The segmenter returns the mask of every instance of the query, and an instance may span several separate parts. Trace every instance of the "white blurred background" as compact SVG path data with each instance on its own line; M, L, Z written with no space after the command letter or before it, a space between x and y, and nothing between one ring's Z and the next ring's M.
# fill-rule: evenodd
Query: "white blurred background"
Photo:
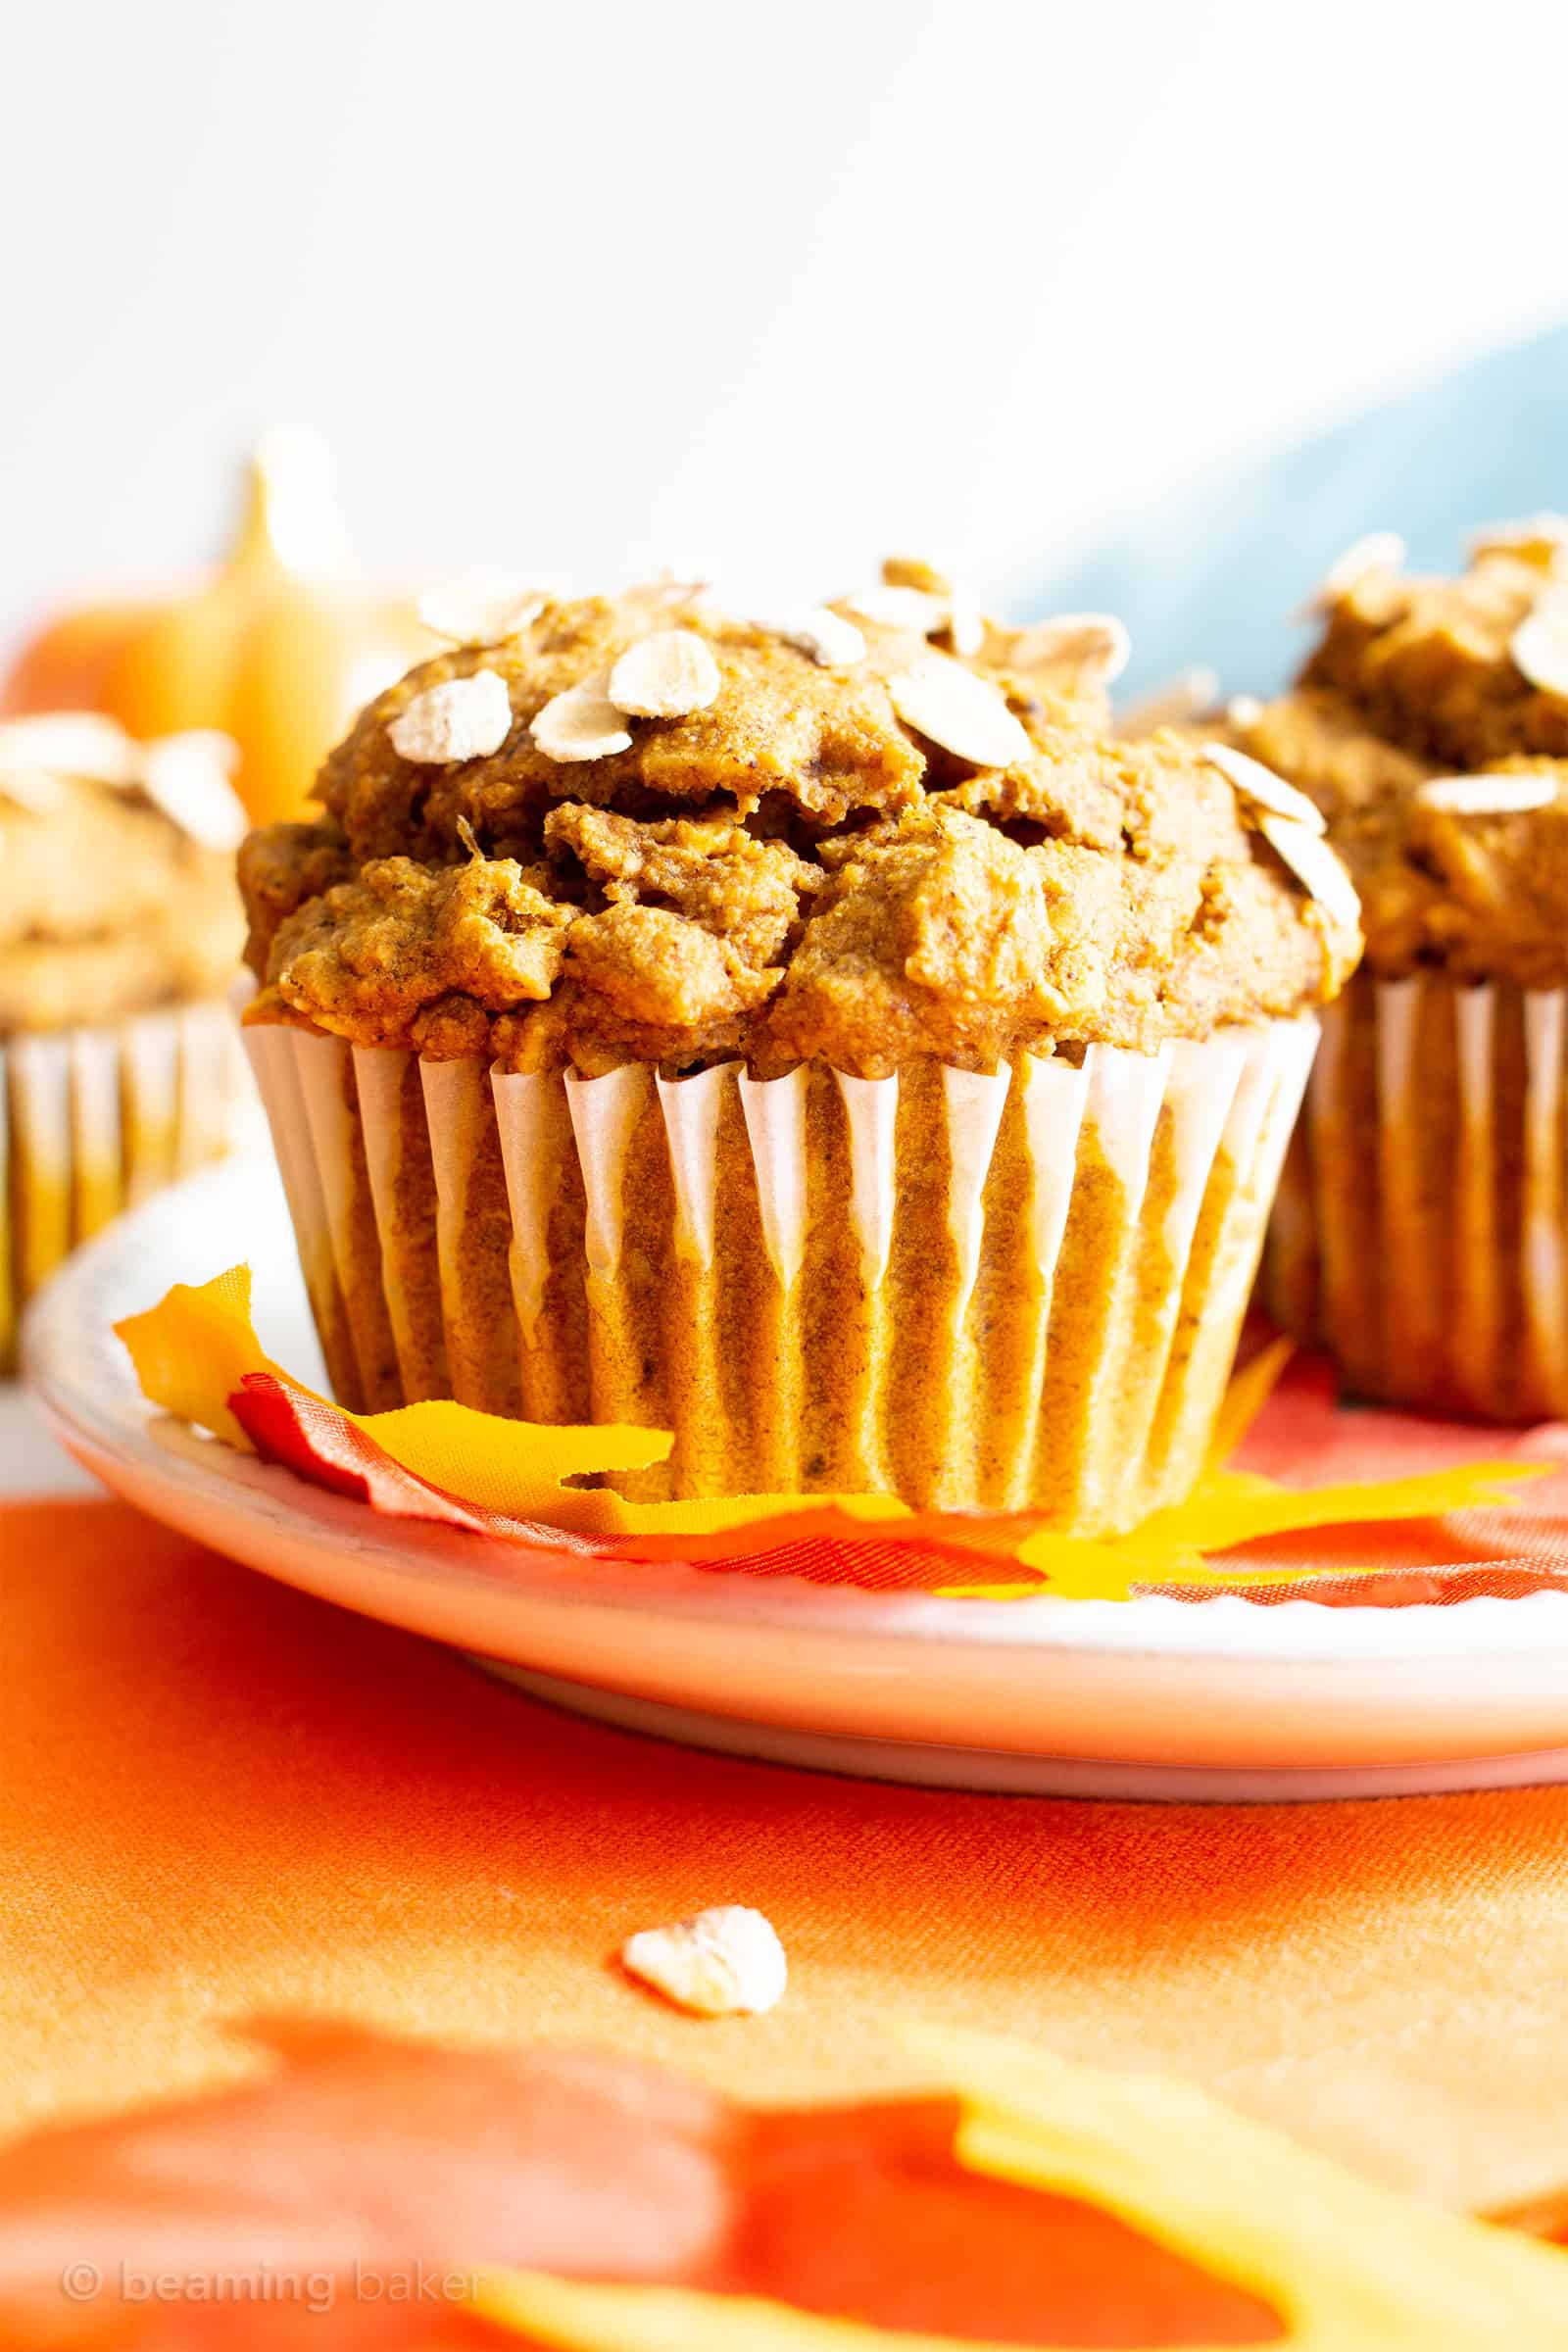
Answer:
M1562 135L1568 8L1363 0L1129 0L1119 7L974 0L666 0L664 5L390 0L57 0L12 18L4 62L5 367L0 369L0 634L80 584L184 564L217 549L237 454L265 422L310 419L330 435L360 548L391 569L490 563L580 580L671 561L751 578L764 561L789 588L842 584L886 543L949 558L1000 601L1155 498L1568 309Z

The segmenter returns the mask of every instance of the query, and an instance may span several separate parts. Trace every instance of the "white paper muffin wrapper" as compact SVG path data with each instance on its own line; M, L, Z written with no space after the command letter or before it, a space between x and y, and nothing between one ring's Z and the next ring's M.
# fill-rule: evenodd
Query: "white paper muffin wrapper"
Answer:
M1371 1396L1512 1421L1568 1414L1568 1091L1565 1086L1568 992L1456 985L1434 975L1385 983L1363 972L1326 1015L1298 1141L1287 1162L1268 1242L1264 1296L1286 1328L1330 1347L1351 1388Z
M20 1309L69 1253L120 1212L231 1147L255 1099L226 1002L156 1010L115 1024L14 1037L0 1045L0 1166L5 1170L0 1221L0 1365L11 1366Z
M377 1409L433 1394L541 1421L629 1420L675 1430L671 1470L645 1474L649 1494L885 1487L936 1505L1056 1508L1075 1523L1133 1522L1154 1497L1186 1492L1218 1404L1318 1030L1308 1019L1168 1046L1152 1056L1094 1047L1081 1065L1029 1055L990 1076L944 1067L872 1081L812 1068L759 1082L734 1063L672 1081L638 1063L597 1078L492 1073L479 1060L432 1062L286 1026L250 1025L244 1033L270 1124L329 1371L344 1403Z

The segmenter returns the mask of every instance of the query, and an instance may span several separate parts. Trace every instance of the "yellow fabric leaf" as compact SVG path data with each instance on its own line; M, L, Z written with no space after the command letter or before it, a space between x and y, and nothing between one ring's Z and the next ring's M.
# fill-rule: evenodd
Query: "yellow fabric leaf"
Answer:
M451 1402L427 1401L378 1414L347 1416L404 1468L466 1501L513 1517L536 1519L582 1534L708 1534L835 1502L858 1517L906 1516L907 1506L887 1495L839 1497L764 1494L691 1501L631 1502L610 1489L573 1489L561 1483L570 1478L639 1469L665 1459L673 1442L670 1432L631 1425L570 1426L537 1425L496 1416Z
M1551 2352L1568 2342L1568 2254L1545 2244L1401 2197L1235 2113L1191 2083L1082 2067L1009 2038L911 2028L903 2036L962 2106L956 2153L971 2172L1092 2202L1266 2303L1280 2315L1282 2352L1407 2352L1418 2344L1454 2352ZM956 2352L951 2341L809 2315L775 2303L676 2288L587 2284L530 2273L492 2271L476 2279L475 2302L487 2320L567 2352ZM998 2352L970 2341L965 2352Z
M114 1326L130 1356L146 1399L182 1421L204 1428L241 1450L253 1451L249 1439L226 1405L247 1373L268 1372L290 1378L264 1353L251 1322L252 1275L248 1265L236 1265L199 1287L176 1283L158 1305Z
M993 1583L945 1589L945 1596L999 1599L1038 1596L1043 1589L1059 1597L1126 1599L1138 1585L1281 1584L1358 1573L1341 1563L1253 1568L1244 1563L1213 1564L1204 1556L1266 1536L1329 1527L1442 1516L1467 1508L1508 1506L1510 1486L1550 1473L1557 1465L1511 1462L1470 1463L1428 1474L1312 1489L1291 1489L1253 1472L1208 1471L1186 1502L1154 1514L1127 1536L1094 1542L1038 1530L1018 1544L1017 1559L1046 1578L1046 1586Z
M426 1401L376 1414L348 1416L407 1470L481 1507L523 1517L555 1516L567 1499L596 1504L603 1498L596 1493L567 1498L560 1493L561 1480L599 1473L641 1469L666 1458L673 1439L667 1432L628 1425L541 1427L484 1413L450 1401Z
M1512 1502L1509 1487L1544 1474L1555 1465L1494 1461L1472 1463L1425 1474L1309 1489L1288 1489L1259 1474L1229 1471L1207 1474L1185 1503L1151 1516L1128 1541L1155 1554L1169 1548L1225 1549L1262 1537L1327 1526L1352 1525L1437 1516L1471 1507L1502 1507Z

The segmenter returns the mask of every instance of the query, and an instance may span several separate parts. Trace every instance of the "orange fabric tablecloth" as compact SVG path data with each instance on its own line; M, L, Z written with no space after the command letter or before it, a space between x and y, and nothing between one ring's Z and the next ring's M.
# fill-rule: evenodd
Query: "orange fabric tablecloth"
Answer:
M1074 2057L1179 2072L1388 2181L1474 2207L1527 2198L1568 2179L1568 1788L1341 1806L1178 1808L906 1791L688 1753L551 1713L432 1647L287 1591L102 1501L55 1502L0 1509L6 1703L0 1825L0 2132L232 2078L262 2064L223 2025L258 2010L309 2010L469 2041L572 2040L642 2054L750 2099L840 2097L915 2079L886 2027L907 2017L1022 2034ZM666 2009L623 1980L612 1956L629 1930L726 1899L759 1905L778 1925L792 1963L790 1998L764 2019L699 2023Z

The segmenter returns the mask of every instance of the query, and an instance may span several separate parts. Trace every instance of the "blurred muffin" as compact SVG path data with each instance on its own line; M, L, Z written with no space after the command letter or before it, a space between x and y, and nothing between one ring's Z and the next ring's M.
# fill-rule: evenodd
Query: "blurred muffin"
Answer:
M1325 600L1323 632L1295 692L1268 706L1233 706L1229 739L1310 795L1361 894L1366 963L1331 1015L1266 1256L1266 1298L1282 1323L1332 1348L1350 1386L1370 1396L1514 1422L1568 1411L1568 1096L1565 1092L1565 991L1568 987L1568 522L1543 515L1483 535L1458 579L1407 578L1389 558L1342 567Z
M64 713L0 721L0 1101L6 1120L5 1188L0 1200L0 1368L13 1367L19 1309L72 1249L123 1207L225 1148L248 1089L224 999L244 935L233 881L233 849L246 821L227 784L225 739L192 734L137 746L112 721L94 714Z
M321 822L253 834L240 861L259 992L246 1024L337 1394L361 1408L436 1396L548 1423L631 1422L673 1431L670 1461L627 1485L647 1496L880 1489L933 1506L1030 1506L1079 1530L1125 1527L1188 1489L1210 1435L1322 1003L1351 968L1360 941L1345 871L1309 831L1272 815L1189 747L1111 742L1104 683L1125 651L1116 627L1091 614L1010 631L970 612L929 567L902 562L862 594L766 622L724 615L702 590L672 583L568 604L530 598L371 704L320 774Z

